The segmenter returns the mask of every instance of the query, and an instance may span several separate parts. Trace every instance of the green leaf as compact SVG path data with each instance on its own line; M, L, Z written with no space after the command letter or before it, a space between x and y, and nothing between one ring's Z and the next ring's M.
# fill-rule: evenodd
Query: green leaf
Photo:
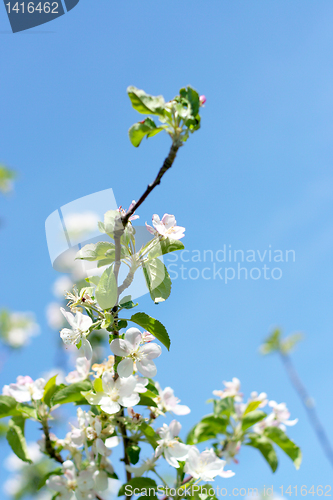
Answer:
M258 422L262 420L266 417L266 413L260 410L255 410L250 412L245 415L242 421L242 429L243 431L247 429Z
M28 455L28 451L24 434L24 429L25 419L22 417L13 417L9 422L9 428L6 436L9 444L13 451L19 458L25 462L32 463L32 462Z
M141 492L139 493L144 493L151 488L157 490L157 486L156 482L152 479L147 477L138 477L132 479L128 482L126 484L122 485L118 493L118 496L122 496L126 494L126 486L130 486L129 487L128 491L132 490L137 489Z
M158 258L157 259L151 260L144 263L142 267L147 286L150 293L151 298L155 303L159 303L164 301L170 296L172 283L166 267Z
M129 458L131 463L134 465L138 463L141 449L139 446L135 445L131 445L126 448L126 452Z
M282 353L285 354L289 354L299 342L303 340L304 336L300 333L296 333L291 335L282 341L281 340L281 344L280 348Z
M56 381L58 374L57 374L51 378L46 384L44 390L44 394L42 400L50 407L52 397L57 388Z
M140 396L140 400L137 404L137 405L151 407L156 407L158 406L154 400L155 397L156 399L156 395L153 393L149 391L144 392L146 393L141 393Z
M276 351L280 351L280 344L281 332L279 329L275 329L272 333L264 342L260 347L260 350L261 354L266 355Z
M6 435L6 434L8 430L8 426L6 424L0 423L0 438L1 438Z
M85 281L89 282L87 283L92 283L97 286L100 280L100 277L98 276L91 276L93 277L89 277L85 278Z
M39 419L36 409L29 405L24 403L18 403L17 407L17 411L25 418L29 418L31 419L38 420Z
M225 415L230 416L235 411L234 408L234 400L232 397L228 397L220 400L213 400L214 402L214 414L217 416Z
M199 95L197 91L192 88L192 87L188 86L188 87L180 89L180 96L186 99L189 103L191 110L190 109L190 114L194 117L196 117L199 112L200 102Z
M216 417L213 415L208 415L202 419L199 423L192 428L187 437L186 443L190 445L194 445L214 438L219 434L224 434L226 430L229 420L227 416Z
M300 448L286 435L284 431L276 427L267 427L264 431L264 435L280 447L291 459L294 463L296 469L299 469L302 459L302 454Z
M150 118L146 118L146 119L140 122L134 124L130 127L129 132L129 137L131 142L133 146L138 147L145 136L148 138L153 136L161 132L164 128L163 126L157 127L154 121Z
M183 250L185 247L183 243L179 240L172 239L168 237L165 237L158 242L154 241L153 247L151 251L150 251L148 255L148 259L151 260L156 258L160 256L174 251ZM147 242L149 243L142 249L145 250L151 242Z
M12 170L9 169L3 165L0 165L0 191L4 193L6 193L12 190L12 180L16 177L16 173Z
M92 385L90 381L86 380L81 382L76 383L60 388L60 390L56 391L52 398L52 405L69 403L78 401L82 400L81 392L86 391L84 392L92 390Z
M170 339L166 330L163 324L157 320L144 313L137 313L131 316L130 320L143 328L153 335L169 350L170 346Z
M115 278L112 266L111 266L104 271L98 284L95 291L95 297L100 307L104 310L112 308L116 304L118 295L116 279Z
M165 102L163 96L152 96L141 90L133 86L129 86L127 89L127 92L132 104L133 108L140 113L145 114L151 114L164 115L164 110Z
M16 409L17 405L17 401L13 398L9 396L1 395L0 396L0 418L1 418L13 415L14 414L12 413L17 414Z
M261 402L259 401L253 401L249 403L245 410L243 414L243 417L247 414L257 409Z
M154 449L157 447L157 436L155 430L149 425L144 422L140 424L140 429L143 433L147 439L148 441Z
M75 259L87 260L88 261L93 261L105 259L106 254L109 250L109 254L113 252L115 247L113 243L109 242L101 242L87 244L77 252Z
M271 442L268 438L263 435L253 434L248 434L249 441L247 445L255 448L259 450L271 468L274 473L278 466L278 459L275 451L273 446Z
M131 300L131 296L129 294L128 296L124 296L120 301L120 306L125 309L131 309L137 306L138 304L137 302L136 304Z

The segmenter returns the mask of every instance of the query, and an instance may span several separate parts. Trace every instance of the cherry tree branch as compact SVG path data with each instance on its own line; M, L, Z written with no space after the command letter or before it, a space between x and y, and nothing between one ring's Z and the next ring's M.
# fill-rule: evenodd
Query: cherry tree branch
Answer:
M126 214L122 219L123 225L126 226L130 218L134 213L141 205L156 186L160 184L162 178L167 171L171 168L176 157L178 151L182 144L179 140L174 140L171 147L168 155L166 158L155 179L152 183L148 185L145 191L140 198Z
M333 450L325 430L318 416L313 403L311 402L311 398L307 390L300 379L294 367L290 357L286 354L280 351L280 355L284 366L291 382L299 396L306 411L310 422L317 436L319 442L331 465L333 466Z
M45 449L48 455L59 463L62 464L64 461L59 453L57 453L53 446L53 445L50 438L50 431L47 418L43 418L42 421L42 426L45 438Z

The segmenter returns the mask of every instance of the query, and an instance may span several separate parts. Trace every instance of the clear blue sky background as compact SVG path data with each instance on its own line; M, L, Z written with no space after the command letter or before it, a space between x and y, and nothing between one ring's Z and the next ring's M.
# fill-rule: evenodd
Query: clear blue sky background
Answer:
M253 390L266 391L272 400L285 401L299 423L289 434L303 449L304 461L298 473L285 455L275 476L254 449L242 450L235 478L220 482L231 487L247 487L331 484L332 471L316 440L305 414L277 358L261 358L256 350L273 325L280 325L286 333L303 330L307 337L293 357L298 371L314 397L325 428L333 441L332 407L333 387L332 381L333 181L332 117L333 105L333 6L331 1L283 0L160 2L123 2L82 0L74 10L51 23L18 35L1 33L1 160L20 173L13 197L0 199L0 212L4 222L0 232L1 304L15 310L35 310L43 331L24 352L12 355L0 375L1 385L14 381L18 373L38 377L53 361L58 336L46 326L45 307L52 298L51 287L56 275L49 262L43 222L52 211L75 199L108 188L113 188L118 203L126 206L143 192L147 182L151 181L169 149L169 138L162 135L143 143L137 151L128 141L127 129L137 118L125 92L129 84L172 98L181 86L191 84L207 97L201 128L179 153L174 167L140 210L141 222L149 221L152 213L173 213L186 230L185 247L190 250L221 249L224 244L245 250L294 249L297 261L283 264L281 280L233 280L227 285L219 280L175 280L170 300L157 307L145 296L139 305L152 315L157 315L172 336L172 349L158 360L158 379L163 386L171 385L179 397L192 408L192 413L181 420L187 429L210 409L205 404L213 389L221 388L223 380L240 377L245 395ZM0 30L10 30L4 7L0 14ZM203 268L204 264L183 264Z

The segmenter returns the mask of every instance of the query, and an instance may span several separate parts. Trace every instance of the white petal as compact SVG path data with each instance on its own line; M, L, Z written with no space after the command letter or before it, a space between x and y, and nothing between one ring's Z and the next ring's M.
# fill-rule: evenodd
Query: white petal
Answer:
M61 307L60 310L72 328L76 328L76 323L74 315L70 312L65 310L65 309Z
M131 350L136 350L138 347L141 341L142 337L140 330L134 327L132 327L127 330L125 334L125 341L131 346Z
M113 448L119 445L121 441L119 437L117 436L114 436L110 437L105 440L105 444L107 448Z
M135 376L131 376L126 378L119 377L115 383L116 388L118 388L120 396L125 397L127 397L131 395L134 391L136 387L137 382Z
M108 394L112 391L115 385L114 378L113 380L113 375L109 372L104 372L102 376L102 378L103 390Z
M113 353L117 355L118 356L122 356L122 357L126 356L131 353L132 350L130 345L123 339L116 339L111 342L110 347Z
M178 416L185 415L186 415L190 413L191 411L189 407L185 405L181 405L177 404L169 411L171 411L176 415L180 415Z
M158 344L154 343L150 343L145 345L139 350L142 352L144 352L145 356L149 358L147 359L154 359L160 356L162 352L162 350L160 346Z
M87 360L89 361L92 359L93 351L90 343L83 335L82 338L82 346L84 354Z
M166 227L166 229L168 229L172 227L176 226L176 220L174 216L175 215L165 214L164 215L162 218L162 222Z
M137 361L136 365L139 372L144 376L149 378L153 378L156 374L157 370L156 366L154 362L148 359L142 359L141 361Z
M135 406L140 400L140 396L136 393L135 393L130 396L128 396L120 397L119 400L120 404L125 407Z
M93 477L94 477L96 488L97 491L105 491L107 488L108 490L108 477L106 472L102 470L102 471L99 470L95 472Z
M81 331L83 332L89 330L92 324L93 323L91 318L89 316L85 315L84 316L81 312L77 312L76 315L76 320L77 328Z
M69 345L70 344L76 344L79 340L80 336L77 333L70 329L66 328L65 328L60 331L60 336L65 344Z
M172 436L174 437L179 435L181 429L181 425L176 419L172 420L169 426L169 430L170 430Z
M117 371L120 377L122 377L126 378L132 375L133 373L133 360L130 358L124 358L119 364L117 368Z
M114 414L118 412L119 411L121 407L120 407L119 403L112 401L109 397L109 400L108 404L106 404L100 405L101 409L106 413L110 414Z

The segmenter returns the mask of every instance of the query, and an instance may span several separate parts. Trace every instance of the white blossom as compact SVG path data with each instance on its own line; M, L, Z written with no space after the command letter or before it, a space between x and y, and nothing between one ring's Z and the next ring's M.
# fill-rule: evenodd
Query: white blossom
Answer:
M40 332L40 327L36 322L34 314L30 312L16 312L14 313L8 313L8 326L4 330L4 339L7 344L14 348L18 348L27 345L30 341L33 336L37 336Z
M155 364L152 360L161 355L161 347L157 344L149 342L142 345L142 334L138 328L130 328L126 331L124 339L116 339L111 342L110 346L112 351L117 355L125 358L119 364L117 370L120 377L128 377L132 375L134 370L134 362L139 372L143 375L150 378L154 377L156 375L157 371Z
M153 470L154 470L158 457L152 457L152 458L145 461L139 466L135 467L130 465L126 465L125 467L127 471L131 473L135 477L142 477L143 474L148 471Z
M165 213L161 221L157 214L154 214L152 218L152 223L154 227L149 226L146 222L147 230L152 234L156 236L160 236L167 237L178 240L184 237L185 228L180 226L176 226L176 220L174 215L166 214Z
M104 412L110 414L117 413L121 408L121 406L128 407L136 405L139 401L140 397L136 389L137 382L134 376L132 376L125 378L119 377L115 382L111 373L105 372L102 377L102 381L103 391L95 393L92 391L82 393L91 405L99 405Z
M214 395L218 396L222 399L229 397L234 397L236 402L237 401L241 401L242 399L242 393L240 393L240 388L241 384L238 378L234 377L231 382L223 381L224 386L225 384L225 389L221 390L214 390L213 393Z
M199 451L195 446L190 447L184 470L189 474L195 479L199 479L205 481L213 481L215 476L220 476L226 478L232 477L235 473L231 471L225 471L223 470L226 463L225 461L218 458L215 454L212 448L211 449L207 449L201 453Z
M159 384L156 381L156 388L158 389L159 395L158 397L154 398L154 400L158 405L159 410L163 412L171 412L179 416L189 414L191 410L188 406L184 405L180 405L180 400L174 395L174 391L172 388L168 387L162 390Z
M61 311L72 328L72 329L65 328L61 330L60 335L62 339L65 344L78 344L81 340L85 356L89 361L92 357L92 348L90 343L87 339L86 336L90 328L93 323L90 317L82 314L81 312L76 312L75 316L71 313L67 311L63 308L60 308Z
M258 433L262 433L266 427L277 427L284 431L286 430L286 426L294 426L298 422L297 418L293 420L289 420L290 413L284 402L279 404L275 401L271 401L267 404L272 408L272 412L263 420L254 425L254 432Z
M174 419L170 424L171 425L164 424L161 428L157 429L157 433L158 433L161 439L157 441L158 445L155 451L155 458L159 457L163 453L166 460L170 465L176 468L179 468L179 463L177 462L185 460L188 454L188 446L180 442L177 437L181 429L181 424Z
M4 386L1 394L13 397L16 401L21 403L25 402L29 402L32 400L38 400L42 399L44 391L45 384L45 380L41 377L34 382L30 376L18 376L16 382L9 385Z
M78 357L76 360L76 370L71 372L67 375L65 379L68 384L79 382L87 379L88 376L90 371L90 360L89 360L85 357Z

